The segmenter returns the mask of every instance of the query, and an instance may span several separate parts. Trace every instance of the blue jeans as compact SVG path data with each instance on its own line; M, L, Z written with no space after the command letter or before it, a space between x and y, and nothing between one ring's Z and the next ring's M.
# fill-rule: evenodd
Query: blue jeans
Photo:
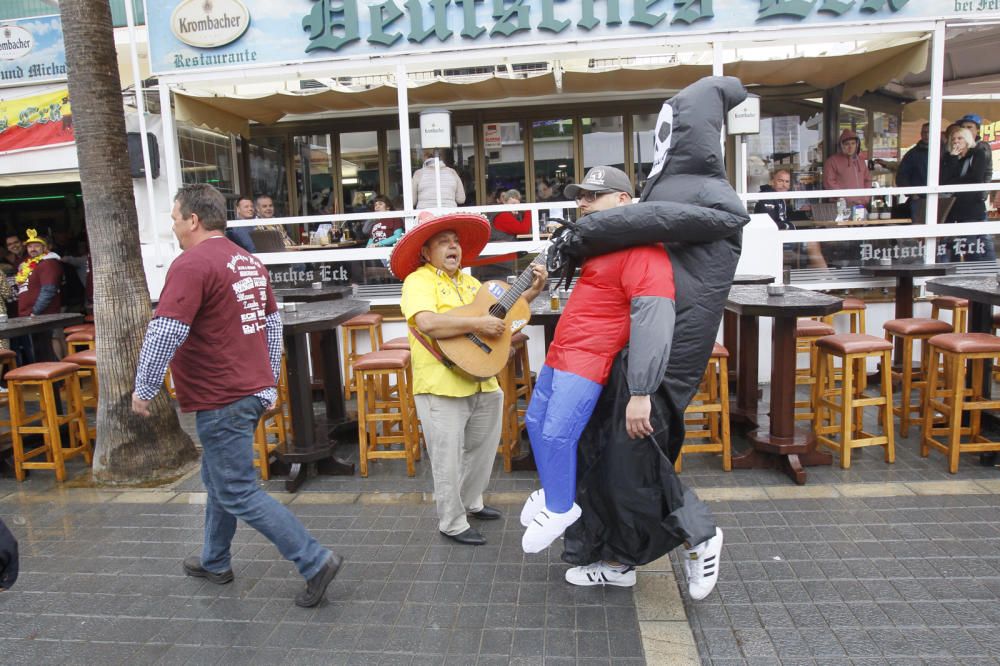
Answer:
M526 415L525 422L541 483L545 493L546 508L553 512L564 513L570 510L575 500L577 477L577 445L582 432L589 421L602 390L602 385L580 376L543 365L537 376Z
M319 544L288 509L265 493L258 484L253 463L253 434L264 409L259 397L249 396L217 409L196 412L196 425L203 451L201 474L207 493L205 531L202 565L208 571L219 573L231 568L231 543L236 529L237 519L241 519L269 539L284 557L295 564L298 570L307 580L316 575L330 556L330 551Z

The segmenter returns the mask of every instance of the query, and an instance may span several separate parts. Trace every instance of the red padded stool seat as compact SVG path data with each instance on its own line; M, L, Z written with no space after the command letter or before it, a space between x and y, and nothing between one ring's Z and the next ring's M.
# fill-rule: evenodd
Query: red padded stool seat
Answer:
M410 347L409 342L407 337L398 337L384 342L381 348L383 350L404 350L409 351Z

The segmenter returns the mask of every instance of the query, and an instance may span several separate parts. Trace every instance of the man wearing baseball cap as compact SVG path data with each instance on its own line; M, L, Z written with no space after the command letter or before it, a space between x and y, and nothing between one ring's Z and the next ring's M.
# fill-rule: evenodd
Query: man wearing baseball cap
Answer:
M650 395L656 391L665 372L671 346L675 314L673 269L665 247L659 243L628 248L586 260L556 329L555 335L535 384L526 417L526 425L543 488L530 495L521 512L521 523L527 528L521 541L524 552L534 553L545 549L583 514L575 499L577 479L577 444L594 411L611 371L615 357L627 346L629 359L626 375L629 392L624 424L618 424L632 441L645 438L653 433ZM632 182L622 170L608 166L592 167L581 183L567 186L564 193L575 199L583 216L633 203ZM569 569L565 576L570 584L632 586L636 580L635 566L604 560ZM721 549L721 533L708 541Z

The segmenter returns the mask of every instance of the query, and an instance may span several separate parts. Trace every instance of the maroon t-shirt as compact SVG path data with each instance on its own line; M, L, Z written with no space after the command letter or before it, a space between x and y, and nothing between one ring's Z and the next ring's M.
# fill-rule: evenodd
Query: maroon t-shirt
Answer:
M51 300L45 310L38 314L55 314L61 311L61 295L60 290L62 274L62 263L57 259L45 259L35 266L27 281L20 286L18 292L18 315L22 317L30 316L41 291L42 285L54 285L57 290L55 295Z
M178 349L170 365L180 407L186 412L216 409L275 385L267 349L266 317L277 310L266 269L255 257L222 236L207 239L187 250L171 264L155 315L182 321L191 327L188 338Z

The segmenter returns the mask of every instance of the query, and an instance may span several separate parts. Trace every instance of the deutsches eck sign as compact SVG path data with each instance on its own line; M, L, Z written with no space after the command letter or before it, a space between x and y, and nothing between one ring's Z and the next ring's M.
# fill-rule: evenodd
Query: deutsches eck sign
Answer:
M248 9L240 0L185 0L176 6L171 16L170 24L173 33L182 43L199 48L209 48L225 46L241 37L250 25L250 15Z

